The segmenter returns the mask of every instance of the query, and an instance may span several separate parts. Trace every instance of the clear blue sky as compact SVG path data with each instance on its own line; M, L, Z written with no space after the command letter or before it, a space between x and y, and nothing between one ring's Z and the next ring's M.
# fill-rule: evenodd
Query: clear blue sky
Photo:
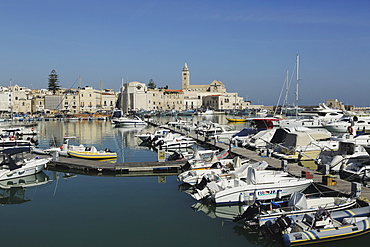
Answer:
M8 86L11 78L13 84L33 88L47 88L49 73L55 68L60 78L60 86L68 88L77 86L76 79L81 76L83 86L92 86L99 89L101 80L104 88L119 89L122 77L126 80L147 83L152 78L158 87L167 85L172 89L181 89L181 70L187 61L191 74L191 84L208 84L215 80L223 81L229 92L236 92L254 104L276 105L285 78L286 70L293 71L297 52L300 57L299 105L316 105L326 99L336 98L344 103L370 107L370 1L318 0L267 1L229 0L137 0L133 1L117 0L63 0L23 0L9 1L1 0L0 5L0 44L1 50L0 85ZM294 84L290 90L289 102L295 103Z

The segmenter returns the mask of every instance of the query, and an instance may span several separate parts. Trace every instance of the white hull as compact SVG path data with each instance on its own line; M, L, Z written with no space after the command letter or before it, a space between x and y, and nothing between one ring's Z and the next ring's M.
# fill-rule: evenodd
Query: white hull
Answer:
M240 187L236 187L222 191L218 192L212 196L216 204L237 203L246 201L261 200L267 200L291 195L294 191L302 191L306 189L310 185L312 181L308 180L296 181L284 180L278 183L265 184L251 185Z
M11 171L8 169L2 168L4 169L0 169L0 180L14 179L15 178L31 175L41 172L45 167L45 165L52 159L48 158L43 158L45 159L34 159L26 161L26 164L22 166L23 167Z

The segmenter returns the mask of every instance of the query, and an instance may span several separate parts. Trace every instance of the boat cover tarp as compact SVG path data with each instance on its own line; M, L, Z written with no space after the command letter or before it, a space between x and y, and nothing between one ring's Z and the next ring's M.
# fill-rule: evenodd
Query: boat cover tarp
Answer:
M255 129L250 129L244 128L244 129L237 133L232 136L233 137L239 136L238 137L251 135L256 133Z
M277 128L271 140L271 143L275 143L276 144L281 143L283 142L285 138L288 133L284 128L279 128L278 130Z
M307 209L307 200L304 193L299 192L294 192L291 196L288 202L288 206L291 207L296 207L298 209Z

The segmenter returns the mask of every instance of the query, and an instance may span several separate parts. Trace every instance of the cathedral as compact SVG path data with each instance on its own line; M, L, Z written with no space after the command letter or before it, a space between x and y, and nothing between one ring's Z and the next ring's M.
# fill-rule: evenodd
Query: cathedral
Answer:
M187 63L185 62L182 72L182 90L185 91L207 92L210 93L226 93L226 89L224 84L220 81L214 80L211 84L207 85L190 85L190 71L189 71Z

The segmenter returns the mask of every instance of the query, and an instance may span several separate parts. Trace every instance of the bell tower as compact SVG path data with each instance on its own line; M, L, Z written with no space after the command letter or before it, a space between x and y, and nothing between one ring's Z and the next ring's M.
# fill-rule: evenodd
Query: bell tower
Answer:
M183 89L188 89L190 84L190 72L188 68L187 63L185 62L182 72L182 89L185 90Z

